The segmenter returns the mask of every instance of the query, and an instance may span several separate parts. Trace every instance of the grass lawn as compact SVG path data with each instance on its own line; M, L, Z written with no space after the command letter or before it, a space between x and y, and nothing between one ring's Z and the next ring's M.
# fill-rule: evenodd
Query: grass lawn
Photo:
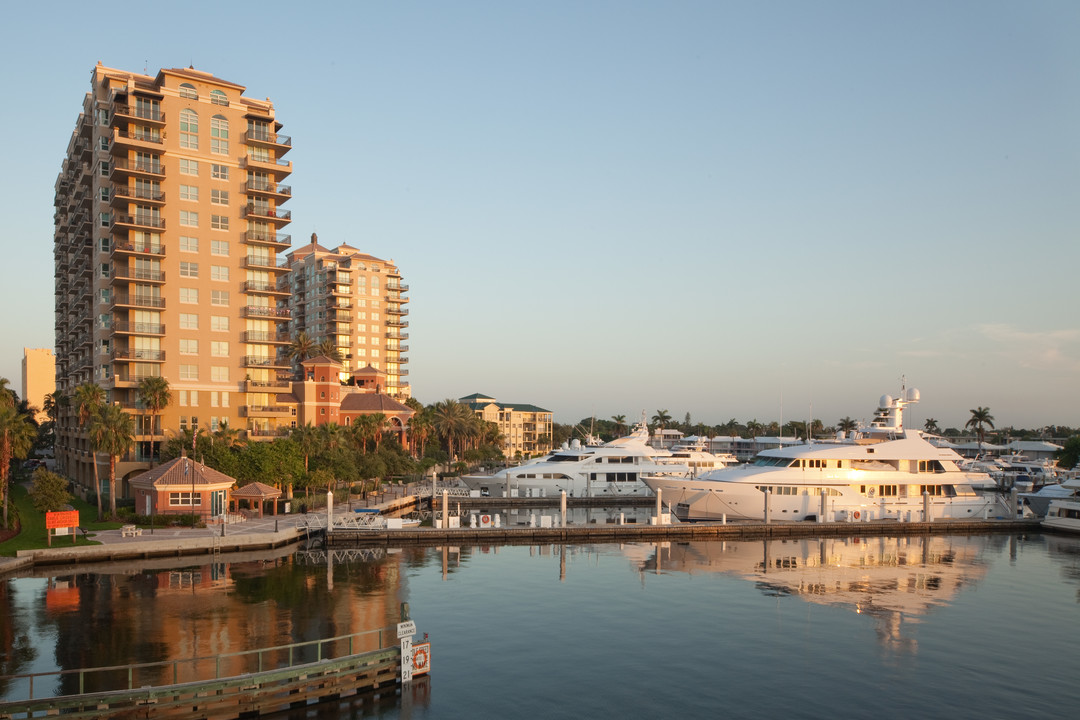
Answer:
M6 542L0 543L0 556L15 556L18 550L41 549L48 548L44 514L34 508L26 487L20 484L12 485L11 503L18 508L18 514L22 521L22 528L20 533ZM71 502L72 507L80 512L80 526L88 532L85 536L81 531L76 531L76 546L101 544L91 539L97 530L114 529L119 528L123 523L118 521L96 522L97 508L75 498ZM53 537L53 547L72 546L71 535Z

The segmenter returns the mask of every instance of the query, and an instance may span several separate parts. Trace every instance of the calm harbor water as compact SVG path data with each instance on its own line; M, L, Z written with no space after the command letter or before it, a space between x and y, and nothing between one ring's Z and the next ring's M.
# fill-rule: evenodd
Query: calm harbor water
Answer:
M395 626L401 601L408 601L419 631L432 641L432 674L395 697L320 706L277 717L362 718L735 716L751 718L906 717L1075 717L1080 691L1076 678L1080 654L1080 539L1046 535L886 538L565 546L540 545L370 550L337 555L329 572L324 552L282 551L177 568L165 562L95 568L93 573L0 580L0 674L151 661L235 651ZM0 697L16 696L20 689L8 684Z

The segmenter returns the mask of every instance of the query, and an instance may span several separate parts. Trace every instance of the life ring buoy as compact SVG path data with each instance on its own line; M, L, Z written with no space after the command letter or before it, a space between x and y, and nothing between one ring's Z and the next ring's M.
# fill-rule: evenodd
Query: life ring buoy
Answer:
M481 518L481 523L486 524L490 523L491 517L490 515L482 515Z
M428 651L424 648L418 648L414 653L413 662L414 668L422 671L427 669L429 657Z
M853 513L853 517L857 520L860 519L860 511L856 509Z

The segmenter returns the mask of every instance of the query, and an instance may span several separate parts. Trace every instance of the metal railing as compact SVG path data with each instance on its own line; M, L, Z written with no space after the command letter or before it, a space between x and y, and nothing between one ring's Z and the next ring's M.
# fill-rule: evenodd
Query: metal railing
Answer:
M172 685L195 680L216 680L275 669L283 669L347 657L372 650L361 650L362 644L357 639L375 636L377 646L374 650L392 649L382 643L387 634L393 643L397 637L390 631L379 629L365 631L323 639L237 652L167 661L0 676L0 685L26 684L27 697L12 700L30 700L43 697L65 697L93 692L103 692L143 688L148 684L142 681L151 674L161 675L171 669ZM42 694L35 696L35 682L40 685L43 679L47 688L61 688L64 679L77 678L77 692ZM109 683L110 676L122 678L118 684L113 678L113 686L102 687L97 683ZM212 676L208 669L200 676L200 669L213 665ZM87 688L87 679L91 680L91 689ZM223 667L229 674L222 675Z

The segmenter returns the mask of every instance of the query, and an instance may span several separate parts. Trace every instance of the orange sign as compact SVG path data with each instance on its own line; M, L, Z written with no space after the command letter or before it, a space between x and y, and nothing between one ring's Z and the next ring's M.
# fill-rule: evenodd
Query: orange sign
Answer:
M46 512L46 525L47 529L52 529L74 527L79 527L79 514L77 510L70 511Z

